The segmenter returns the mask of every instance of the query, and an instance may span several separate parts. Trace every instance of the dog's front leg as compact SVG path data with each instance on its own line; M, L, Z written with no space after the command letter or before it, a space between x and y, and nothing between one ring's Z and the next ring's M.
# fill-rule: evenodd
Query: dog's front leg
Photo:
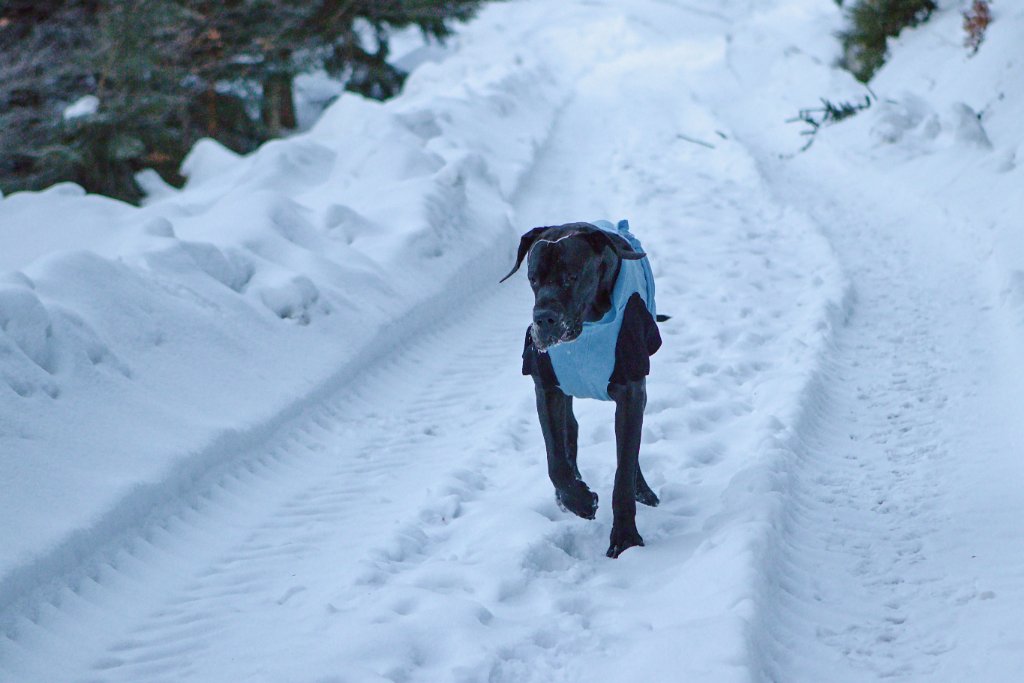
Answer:
M646 398L645 379L626 383L609 385L609 394L616 404L615 423L617 462L612 501L613 513L613 523L607 555L614 558L630 547L643 546L644 542L636 527L636 500L639 451Z
M569 456L575 453L575 434L571 423L575 422L571 412L571 399L556 387L546 388L537 380L535 386L538 415L546 447L549 476L555 488L556 499L562 507L579 516L588 519L594 518L598 504L598 496L590 490L579 477L574 460ZM569 436L573 438L572 453L570 453Z
M575 478L582 481L577 462L578 450L578 423L575 418L573 410L573 401L571 396L567 396L566 409L566 454Z

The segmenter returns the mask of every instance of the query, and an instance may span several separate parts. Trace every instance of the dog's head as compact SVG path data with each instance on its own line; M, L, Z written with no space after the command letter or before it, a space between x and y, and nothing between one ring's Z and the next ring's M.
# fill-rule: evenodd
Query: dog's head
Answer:
M635 252L625 240L588 223L572 223L564 225L534 228L522 236L515 265L502 282L517 271L525 257L528 263L528 277L535 296L531 334L536 348L543 350L555 344L574 340L581 334L584 321L599 320L611 306L611 295L618 272L621 259L637 260L644 257L643 253Z

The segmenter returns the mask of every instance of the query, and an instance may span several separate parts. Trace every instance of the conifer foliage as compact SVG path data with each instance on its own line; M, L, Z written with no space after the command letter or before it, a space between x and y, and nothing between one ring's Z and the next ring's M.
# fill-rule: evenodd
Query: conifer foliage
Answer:
M887 54L887 39L898 35L903 28L915 26L927 20L937 7L934 0L859 0L847 11L850 27L839 34L843 49L843 56L840 61L841 66L849 70L861 81L866 83L883 64Z
M75 181L89 190L132 201L142 196L133 175L143 168L154 168L169 182L181 181L176 172L187 150L199 137L211 136L237 152L245 152L297 125L291 84L297 74L321 68L343 79L348 89L380 100L396 95L406 75L390 62L389 38L393 30L413 26L429 37L440 41L452 34L453 22L469 20L484 0L81 0L4 0L0 5L0 188L4 192L43 188L59 181ZM89 98L96 106L70 106Z

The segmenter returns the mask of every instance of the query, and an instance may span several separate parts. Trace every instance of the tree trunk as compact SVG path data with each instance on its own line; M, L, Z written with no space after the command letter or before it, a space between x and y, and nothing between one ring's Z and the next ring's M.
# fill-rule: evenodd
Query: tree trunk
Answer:
M212 85L207 87L202 96L206 118L204 128L208 137L215 138L218 131L217 94Z
M283 129L295 129L297 125L293 93L293 78L291 74L280 72L267 75L263 81L263 96L261 108L261 118L264 125L274 134Z

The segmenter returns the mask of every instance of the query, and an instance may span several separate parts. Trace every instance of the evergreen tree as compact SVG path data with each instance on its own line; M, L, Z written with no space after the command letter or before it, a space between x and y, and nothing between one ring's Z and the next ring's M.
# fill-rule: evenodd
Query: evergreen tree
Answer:
M89 64L89 55L95 36L96 2L82 2L14 0L5 4L0 19L0 111L0 178L4 192L42 188L59 181L74 179L75 153L66 144L61 124L63 109L77 97L74 93L84 94L96 85Z
M862 82L867 82L884 63L887 53L887 39L898 35L903 28L915 26L927 20L936 8L935 0L859 0L848 12L850 28L838 34L844 51L839 64L850 71Z
M288 42L309 56L304 62L292 62L295 66L308 68L311 62L326 69L328 73L345 81L346 89L374 99L383 100L394 96L400 91L407 75L389 62L390 53L389 36L395 30L415 26L427 37L442 41L451 35L453 22L466 21L474 16L484 0L320 0L314 3L300 2L301 6L310 9L303 19L289 28ZM279 78L279 103L286 108L291 100L291 77L295 72L279 68L274 72Z
M0 148L0 190L40 189L60 180L74 180L90 191L134 201L142 195L133 178L140 168L155 168L166 179L175 183L181 159L199 136L211 136L237 152L248 152L272 136L296 126L291 81L299 73L321 67L346 80L347 89L382 100L400 91L405 75L388 62L390 32L415 25L427 36L442 40L452 32L452 22L470 19L483 0L32 0L7 0L0 10ZM96 109L74 118L63 115L68 106L86 95L97 98Z
M50 0L23 11L11 5L5 6L0 22L6 24L0 33L0 69L7 77L0 84L0 179L4 192L43 188L57 181L75 181L90 191L133 201L141 196L133 177L140 168L153 167L172 179L189 143L182 111L188 95L180 86L184 73L181 54L177 50L181 18L177 5L159 0L138 0L134 2ZM65 116L68 106L85 96L94 97L98 106L75 117Z
M100 6L92 52L89 59L96 80L92 94L99 100L96 114L75 118L63 124L69 147L76 153L79 170L75 180L92 191L134 201L141 196L133 181L135 172L150 166L171 179L177 178L177 166L192 141L187 110L190 99L188 90L182 87L188 69L181 47L185 17L179 5L161 0L134 0L130 2L107 0Z

